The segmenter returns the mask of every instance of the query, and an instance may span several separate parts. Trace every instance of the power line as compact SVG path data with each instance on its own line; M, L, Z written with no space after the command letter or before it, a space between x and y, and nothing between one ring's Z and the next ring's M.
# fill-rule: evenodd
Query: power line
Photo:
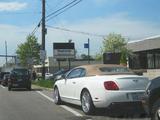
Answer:
M54 27L49 25L45 25L48 27L53 29L65 31L79 34L88 35L93 36L100 37L104 38L105 36L106 35L101 35L92 33L79 31L67 29L66 28Z
M40 26L40 25L42 21L41 19L40 21L37 25L33 30L31 33L31 35L34 35Z
M45 17L48 18L46 21L47 22L52 19L63 13L69 9L75 6L76 5L81 2L82 0L75 0L54 12ZM59 12L60 10L61 12ZM56 14L56 13L58 13ZM62 10L62 11L61 10ZM58 12L59 12L59 13ZM53 15L54 15L54 16Z
M52 7L53 8L57 9L58 6L63 2L65 1L63 0L58 0L58 3L57 3L53 6ZM48 6L49 10L49 11L53 11L53 9L51 9L51 6L50 4L49 6L48 0L46 0L46 5Z
M69 3L61 8L53 12L46 16L46 18L50 17L51 16L64 9L74 3L78 1L79 0L73 0L73 1ZM80 0L80 1L81 1L82 0Z
M83 0L74 0L61 8L59 9L46 16L46 18L49 18L46 20L46 22L58 16L58 15L62 14L64 12L67 10L78 4L79 3ZM31 34L35 34L35 32L36 32L39 26L41 25L42 19L40 21L37 26L34 28L34 30L31 32ZM62 12L61 10L63 10ZM54 15L53 17L52 15ZM60 11L61 11L61 12ZM59 13L58 12L59 12ZM57 13L57 14L56 14Z

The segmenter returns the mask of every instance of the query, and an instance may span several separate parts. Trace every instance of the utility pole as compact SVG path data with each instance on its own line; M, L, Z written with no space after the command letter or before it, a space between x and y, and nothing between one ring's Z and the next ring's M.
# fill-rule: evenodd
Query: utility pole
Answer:
M7 64L7 42L5 40L5 53L6 57L5 55L6 59L6 66Z
M88 37L88 64L90 64L90 39Z
M72 59L68 58L69 66L68 65L70 71L71 68L71 60ZM70 39L69 38L68 43L72 43L72 40Z
M45 2L47 1L43 0L42 1L42 49L45 53L45 36L46 32L45 23ZM42 77L44 80L45 76L45 60L43 60L42 63L43 64L42 69Z

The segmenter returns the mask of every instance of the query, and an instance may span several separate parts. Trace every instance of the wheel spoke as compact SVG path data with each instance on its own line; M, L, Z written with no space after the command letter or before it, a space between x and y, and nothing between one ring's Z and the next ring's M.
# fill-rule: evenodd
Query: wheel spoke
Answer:
M90 108L90 97L88 93L86 91L82 96L82 107L85 112L88 112Z
M58 90L56 88L54 91L54 95L53 95L55 103L59 102L58 101Z

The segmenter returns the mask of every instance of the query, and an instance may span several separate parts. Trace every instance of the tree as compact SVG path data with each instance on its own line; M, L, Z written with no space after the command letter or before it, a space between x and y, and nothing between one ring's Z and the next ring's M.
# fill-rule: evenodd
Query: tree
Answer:
M88 56L89 55L83 54L81 54L81 58L84 60L87 60L88 58L89 57L89 59L93 59L92 56Z
M103 59L103 55L100 53L96 53L95 60L100 61Z
M118 34L113 33L109 34L106 38L104 38L102 50L102 53L108 52L111 53L121 53L120 63L122 63L126 64L127 62L127 58L128 56L132 56L132 51L127 48L127 44L128 42L125 38L120 35L122 34Z
M16 51L17 54L19 59L20 59L20 63L25 66L29 65L27 64L34 64L32 63L37 64L38 64L40 60L39 53L40 49L40 45L37 40L39 39L37 38L33 35L28 35L26 39L26 42L19 45L18 44L18 49Z

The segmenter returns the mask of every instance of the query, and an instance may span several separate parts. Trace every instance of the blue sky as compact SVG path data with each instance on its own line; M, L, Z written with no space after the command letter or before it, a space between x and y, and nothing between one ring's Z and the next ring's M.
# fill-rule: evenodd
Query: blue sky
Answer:
M159 22L160 18L158 14L160 1L158 0L83 0L80 4L69 10L63 14L58 17L59 18L70 21L77 21L87 19L93 19L99 17L105 17L113 15L119 13L128 13L128 16L132 19L148 21L155 22ZM41 16L41 0L0 0L0 3L17 3L21 5L25 4L22 8L15 10L9 9L11 10L0 10L1 17L0 22L4 24L9 24L25 26L26 25L31 25L37 23ZM46 0L47 2L46 6L47 12L47 14L52 12L56 10L64 5L68 3L73 0Z
M51 20L45 24L56 27L68 28L68 29L80 31L97 34L103 35L107 35L112 32L119 33L123 36L130 40L137 40L152 36L159 35L160 31L160 17L159 13L160 9L160 0L83 0L79 4L68 10L62 14ZM0 49L0 54L5 54L4 44L6 39L8 46L8 54L14 55L18 44L23 43L25 40L27 35L32 32L32 31L37 24L41 18L41 0L0 0L0 42L1 40ZM72 33L48 28L48 33L46 36L46 48L48 56L52 56L52 42L66 42L71 39L75 42L77 50L79 55L88 51L82 47L89 37L91 40L91 54L94 55L99 52L102 45L103 38L99 37ZM60 8L73 0L46 0L46 5L47 15ZM41 43L41 38L40 31L41 33L40 27L35 35L39 38L39 43ZM1 63L4 61L1 57L0 62Z

